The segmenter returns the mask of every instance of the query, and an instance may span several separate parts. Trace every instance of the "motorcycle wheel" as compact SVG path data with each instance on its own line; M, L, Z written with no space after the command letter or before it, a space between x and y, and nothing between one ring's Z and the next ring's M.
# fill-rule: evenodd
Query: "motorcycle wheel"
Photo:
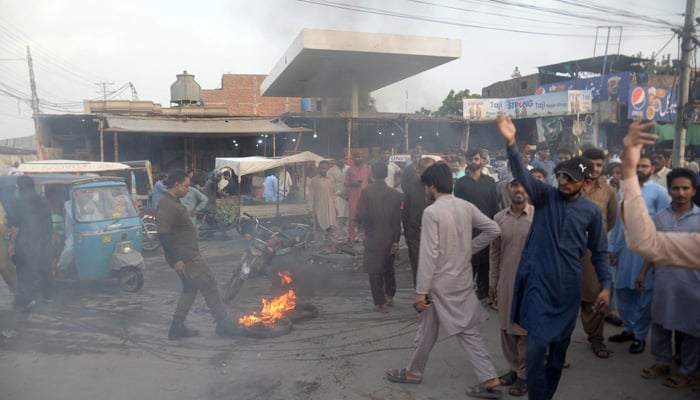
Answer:
M143 251L150 252L156 251L161 245L158 236L157 230L157 226L155 220L148 218L143 218L143 230L142 247Z
M136 292L140 290L143 286L144 280L143 274L140 268L135 266L128 266L120 269L118 279L119 277L119 283L121 287L124 291L131 292Z
M226 285L223 296L223 300L228 303L232 301L237 295L244 283L246 278L250 275L254 266L258 262L258 257L253 255L247 250L243 255L239 264L234 268L233 273ZM242 276L242 272L247 268L246 276Z

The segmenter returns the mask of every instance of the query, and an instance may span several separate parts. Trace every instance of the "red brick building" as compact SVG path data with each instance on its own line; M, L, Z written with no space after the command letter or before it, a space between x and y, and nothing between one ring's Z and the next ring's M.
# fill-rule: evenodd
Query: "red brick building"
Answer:
M201 89L201 97L206 102L207 106L217 104L225 105L230 115L239 116L263 116L276 117L288 112L297 113L301 111L301 99L288 97L261 97L260 92L260 86L267 75L237 74L223 74L220 89Z

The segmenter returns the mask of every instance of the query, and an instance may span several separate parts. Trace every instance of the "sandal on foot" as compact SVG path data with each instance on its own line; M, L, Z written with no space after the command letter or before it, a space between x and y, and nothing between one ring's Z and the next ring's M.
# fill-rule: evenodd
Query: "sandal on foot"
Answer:
M677 389L683 389L692 386L696 385L700 382L697 378L680 373L675 376L669 377L663 382L664 386Z
M466 391L466 395L472 397L476 398L493 399L498 399L502 397L502 391L498 390L492 388L488 389L481 384L468 387Z
M569 369L571 366L571 364L567 361L566 360L563 364L563 368L565 369Z
M668 366L657 364L655 364L650 367L643 369L640 375L646 379L655 379L661 376L670 374L670 367Z
M602 359L606 359L609 358L610 354L609 350L606 348L605 344L601 341L595 341L591 343L591 348L594 354L598 357Z
M375 305L375 310L380 313L385 313L383 314L389 313L389 309L387 305L385 304L381 304L383 305Z
M522 396L526 394L527 392L527 384L525 380L523 379L518 378L514 383L512 387L510 387L508 393L512 396Z
M499 376L500 384L504 386L509 386L513 384L518 380L517 375L515 371L511 370L500 377Z
M408 374L406 368L399 369L395 368L388 371L387 370L386 377L390 382L400 383L419 384L422 382L422 378L413 376Z

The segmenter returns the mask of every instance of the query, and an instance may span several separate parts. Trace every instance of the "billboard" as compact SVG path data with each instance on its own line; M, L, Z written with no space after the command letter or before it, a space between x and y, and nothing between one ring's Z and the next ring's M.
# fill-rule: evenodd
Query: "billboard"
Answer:
M536 95L555 92L571 90L590 90L592 93L592 101L595 103L602 101L626 101L630 88L631 72L621 72L596 77L565 81L554 83L541 85L537 87L535 93Z
M487 98L463 99L463 118L470 120L495 120L498 114L502 112L514 119L527 118L536 118L552 116L573 115L592 112L592 91L569 90L560 92L546 93L541 95L527 96L505 99L491 99Z
M656 86L646 85L634 85L630 87L630 92L628 102L628 119L635 119L641 116L647 120L670 122L675 121L677 110L677 91L675 87Z

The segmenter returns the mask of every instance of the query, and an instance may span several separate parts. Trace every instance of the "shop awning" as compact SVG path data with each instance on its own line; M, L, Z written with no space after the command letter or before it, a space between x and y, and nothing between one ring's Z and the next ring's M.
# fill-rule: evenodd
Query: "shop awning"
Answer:
M313 132L306 128L293 128L278 120L243 118L187 118L137 117L107 116L105 131L116 132L182 136L215 137L239 136L282 133L305 132Z
M675 124L658 124L653 128L652 132L660 137L656 142L670 141L674 141L675 131ZM700 125L691 125L686 132L686 146L691 145L695 146L700 145Z

